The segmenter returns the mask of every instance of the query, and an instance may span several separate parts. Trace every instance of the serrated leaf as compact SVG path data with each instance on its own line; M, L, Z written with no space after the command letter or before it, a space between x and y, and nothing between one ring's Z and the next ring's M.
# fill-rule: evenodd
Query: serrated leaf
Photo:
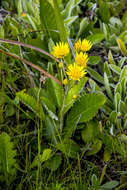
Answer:
M45 116L44 112L43 111L42 105L39 103L37 101L34 97L30 95L25 93L23 89L22 91L21 91L17 93L16 94L15 102L18 98L23 104L24 104L31 110L39 117L43 120L44 120Z
M10 137L7 133L4 132L0 134L0 173L3 173L6 177L9 173L9 175L14 175L16 172L16 164L17 166L15 158L16 154L16 150L15 152L14 147L13 141L12 143Z
M65 136L69 138L76 129L78 123L81 122L86 122L90 120L97 114L98 110L105 102L105 100L106 100L104 95L98 92L99 93L94 93L83 95L74 105L69 113L67 118L65 127L64 132L65 130Z

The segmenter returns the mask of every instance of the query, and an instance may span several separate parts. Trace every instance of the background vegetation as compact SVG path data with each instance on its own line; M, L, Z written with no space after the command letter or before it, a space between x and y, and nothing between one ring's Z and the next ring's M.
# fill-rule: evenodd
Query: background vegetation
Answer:
M127 5L125 0L18 0L2 0L0 12L0 120L0 189L15 190L87 190L112 190L127 189L127 64L127 51L126 47L127 41ZM80 38L90 40L93 46L89 53L89 61L87 65L87 75L77 83L70 83L69 89L65 86L61 85L61 71L58 66L59 60L55 59L51 54L53 46L60 41L68 42L72 50L74 43ZM67 64L71 63L73 58L71 53L65 60ZM77 95L75 99L73 95Z

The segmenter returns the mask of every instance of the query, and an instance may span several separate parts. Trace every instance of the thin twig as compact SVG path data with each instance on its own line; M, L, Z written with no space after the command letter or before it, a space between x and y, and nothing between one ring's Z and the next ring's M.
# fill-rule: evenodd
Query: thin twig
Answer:
M32 63L14 54L10 53L7 52L1 49L0 48L0 52L12 57L19 60L32 67L39 71L41 73L42 73L49 78L50 78L62 86L62 83L56 78L41 68L39 66L35 65Z
M49 53L44 50L37 47L33 46L29 44L27 44L20 42L12 40L5 39L1 39L0 37L0 42L7 43L15 45L22 46L33 49L46 55L58 62L60 62L60 61Z

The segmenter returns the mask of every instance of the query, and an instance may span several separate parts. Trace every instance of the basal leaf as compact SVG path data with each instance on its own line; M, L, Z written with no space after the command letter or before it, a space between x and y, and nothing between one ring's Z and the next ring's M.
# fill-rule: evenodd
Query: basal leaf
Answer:
M97 114L98 110L105 102L105 96L101 93L97 92L99 93L94 93L83 95L74 105L68 115L66 122L64 132L65 130L65 137L70 137L72 134L76 129L78 123L81 122L86 122L90 120Z

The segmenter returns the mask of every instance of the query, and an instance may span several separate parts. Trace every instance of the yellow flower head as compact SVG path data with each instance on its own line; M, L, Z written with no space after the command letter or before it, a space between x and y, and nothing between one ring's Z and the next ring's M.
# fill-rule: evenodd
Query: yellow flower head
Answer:
M80 80L83 76L84 78L84 76L86 73L83 67L80 66L74 63L74 65L70 64L68 67L68 70L66 72L70 79L75 80Z
M63 80L63 84L66 85L68 84L68 79L67 78Z
M24 12L22 12L21 15L22 17L26 17L28 15Z
M85 68L87 65L86 65L88 61L88 55L86 53L80 52L81 53L76 53L75 59L77 64Z
M78 51L81 49L81 39L79 39L74 45L75 50Z
M62 42L58 42L60 43L56 43L56 44L53 48L53 50L52 55L57 58L62 58L66 56L69 52L69 47L67 41L66 43Z
M85 39L84 39L81 44L81 51L85 52L90 50L92 46L92 44L89 40Z
M76 95L73 95L73 99L77 99L78 95L74 94Z

